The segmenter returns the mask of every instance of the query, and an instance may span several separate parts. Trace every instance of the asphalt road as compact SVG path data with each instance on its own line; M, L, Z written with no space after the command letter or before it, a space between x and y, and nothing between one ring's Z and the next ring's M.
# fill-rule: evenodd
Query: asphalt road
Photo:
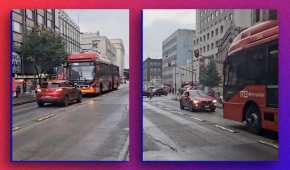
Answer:
M63 107L51 105L41 108L37 107L36 103L31 103L13 107L13 141L13 161L19 161L23 160L32 161L100 161L104 160L109 161L122 160L126 160L128 156L128 108L129 94L128 84L120 87L118 90L95 97L84 97L82 103L78 103L72 104L67 107Z
M207 112L193 112L186 110L180 110L178 101L174 100L167 96L162 97L153 97L152 101L147 98L143 97L143 116L143 160L146 161L204 161L209 160L213 161L228 160L234 161L245 160L278 160L278 155L277 142L278 138L276 133L271 132L265 132L260 135L254 134L248 131L242 123L223 119L222 115L223 113L222 109L217 109L215 113Z

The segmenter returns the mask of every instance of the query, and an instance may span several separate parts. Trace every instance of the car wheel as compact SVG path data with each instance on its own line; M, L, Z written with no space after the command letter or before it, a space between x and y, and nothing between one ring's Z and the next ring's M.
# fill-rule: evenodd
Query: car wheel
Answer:
M43 107L44 105L45 104L41 102L37 102L38 106L39 107Z
M78 103L81 103L82 99L82 94L80 92L77 100Z
M190 110L192 112L196 111L193 106L194 105L191 105Z
M63 106L68 106L69 104L69 100L68 96L65 96L62 103L63 103Z
M255 107L255 105L253 105L253 104L249 106L246 111L246 115L245 117L246 121L246 125L249 129L251 131L255 133L260 133L262 131L261 118L261 114L259 110L256 105Z
M180 104L180 109L183 110L184 108L183 104L182 103L181 101Z

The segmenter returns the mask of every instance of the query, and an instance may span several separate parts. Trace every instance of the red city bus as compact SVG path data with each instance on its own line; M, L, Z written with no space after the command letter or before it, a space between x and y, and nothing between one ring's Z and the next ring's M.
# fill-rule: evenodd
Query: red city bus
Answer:
M262 129L266 129L278 132L278 50L279 25L277 21L267 21L251 27L241 32L233 41L229 49L228 55L224 63L224 79L223 86L224 108L224 118L237 121L245 121L248 128L254 132L258 133L262 131Z
M67 58L68 64L68 80L78 86L83 94L100 94L104 92L109 91L116 90L119 86L119 67L113 64L108 60L100 56L100 54L96 52L92 51L87 52L73 53Z

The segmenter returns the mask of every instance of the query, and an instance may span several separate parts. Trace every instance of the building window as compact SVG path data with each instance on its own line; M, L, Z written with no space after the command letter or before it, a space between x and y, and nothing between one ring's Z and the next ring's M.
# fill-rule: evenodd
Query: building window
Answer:
M206 37L207 36L203 35L203 41L206 41Z
M272 20L277 20L277 11L275 10L270 10L269 13L269 19Z
M259 22L260 20L260 11L261 10L257 9L255 11L255 18L256 22Z
M217 9L215 12L215 16L217 17L219 12Z
M230 14L229 18L232 22L233 18L233 14Z
M13 31L20 33L22 33L22 25L20 23L13 21Z
M223 33L223 26L221 26L220 29L221 31L219 32Z
M206 51L206 47L204 45L203 50L204 53Z
M43 20L44 22L43 16L39 15L38 14L37 19L39 25L43 25Z
M52 24L50 20L47 20L47 26L48 28L52 28Z
M211 50L210 49L209 43L207 46L207 51Z
M30 19L33 19L33 14L32 10L26 10L26 17Z
M214 35L214 31L212 29L211 33L211 37L215 36Z
M214 43L211 43L211 49L215 48L214 47Z
M209 40L209 33L207 33L207 40Z
M218 28L216 28L215 33L217 37L218 34Z

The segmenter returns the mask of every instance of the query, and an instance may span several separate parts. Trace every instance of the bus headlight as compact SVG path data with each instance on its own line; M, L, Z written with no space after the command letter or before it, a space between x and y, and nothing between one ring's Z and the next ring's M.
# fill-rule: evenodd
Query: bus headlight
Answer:
M197 100L193 100L194 105L195 104L198 104L200 102Z

